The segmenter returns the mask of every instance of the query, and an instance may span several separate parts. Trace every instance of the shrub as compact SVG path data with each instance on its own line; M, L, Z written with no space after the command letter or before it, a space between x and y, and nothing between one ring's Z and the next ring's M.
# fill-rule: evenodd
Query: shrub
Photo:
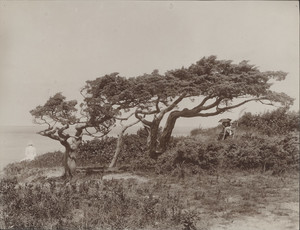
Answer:
M300 120L299 113L294 112L290 112L285 108L279 108L279 109L261 114L256 115L249 113L245 113L239 120L239 126L246 128L256 128L260 132L264 134L271 135L276 135L287 134L294 131L299 131L299 126Z
M11 175L11 176L19 174L25 169L30 168L43 168L58 167L62 166L63 153L59 151L55 151L57 152L51 152L47 153L37 156L34 160L30 161L25 161L17 162L9 164L4 168L4 173L5 171L6 175Z
M261 169L262 171L273 170L273 173L278 174L290 169L294 170L298 168L299 160L299 141L297 136L290 134L291 135L270 137L264 136L254 136L250 137L245 135L237 139L231 139L223 142L211 141L201 142L203 141L190 138L183 138L179 140L176 146L170 149L163 155L159 159L156 165L156 173L173 173L182 177L184 173L197 173L203 170L214 170L220 168L242 169L243 170Z
M37 167L42 168L53 167L62 166L63 153L59 151L55 151L55 152L46 153L42 155L37 156L33 161L28 162L28 167Z
M221 156L223 153L223 144L218 142L210 142L204 143L198 140L191 138L181 138L174 147L168 150L164 155L160 157L157 163L156 170L159 173L169 173L175 170L177 173L182 173L181 170L185 170L185 172L192 173L196 173L202 170L210 170L214 169L218 167L222 158Z
M148 156L146 140L147 136L141 129L137 134L124 135L123 139L123 143L120 155L117 164L120 166L125 165L129 166L133 170L138 170L143 169L143 171L153 169L154 161ZM113 156L116 149L117 138L113 137L107 137L100 140L96 139L91 141L87 141L79 146L78 156L77 157L79 166L86 165L91 165L95 164L98 165L107 166L110 162Z
M278 173L286 171L288 169L297 169L299 162L299 151L298 140L297 136L291 134L283 137L260 137L252 136L251 138L248 136L243 136L239 139L229 141L226 146L225 155L226 165L227 167L245 169L255 169L260 168L264 171L269 170L273 170L274 173Z
M87 141L79 145L77 158L78 166L91 165L100 165L104 166L108 165L113 156L116 147L117 139L113 137L105 137L107 138L100 139L96 139L89 141Z

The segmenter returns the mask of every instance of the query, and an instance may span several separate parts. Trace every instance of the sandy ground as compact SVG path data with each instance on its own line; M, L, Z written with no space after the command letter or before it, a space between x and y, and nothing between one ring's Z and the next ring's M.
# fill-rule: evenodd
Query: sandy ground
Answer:
M133 179L137 181L142 183L145 182L149 181L150 180L145 177L140 176L129 173L120 173L118 174L108 174L103 176L102 179L105 180L119 179L123 179L127 180L128 179Z
M266 207L261 207L258 211L259 214L248 216L240 216L233 220L224 222L216 223L208 227L209 230L299 230L299 202L280 202L278 203L269 205ZM103 176L103 179L109 180L114 179L134 179L142 183L150 180L146 178L136 175L129 173L123 173L119 174L110 174Z
M261 213L256 215L251 216L247 216L243 217L241 215L238 219L222 223L215 224L208 229L213 230L299 230L299 203L293 202L288 203L281 203L274 205L270 205L258 211Z

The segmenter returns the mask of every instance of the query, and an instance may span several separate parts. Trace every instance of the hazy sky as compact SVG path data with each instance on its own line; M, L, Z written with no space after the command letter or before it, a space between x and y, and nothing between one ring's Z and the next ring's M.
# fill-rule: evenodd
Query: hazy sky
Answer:
M296 99L293 109L299 111L299 5L297 1L261 1L247 2L243 1L203 2L192 1L178 2L157 1L153 2L63 1L0 1L0 125L29 125L33 123L29 111L44 102L56 92L62 92L69 99L80 99L79 89L84 85L86 80L91 80L112 72L119 72L121 76L136 76L157 69L162 73L168 70L192 64L204 56L217 55L219 59L229 59L238 62L245 60L260 67L261 70L281 70L289 73L286 81L276 85L274 89L285 92ZM203 123L203 127L215 120L197 118L197 120L181 120L181 125L193 125ZM251 105L246 111L256 111L258 107Z

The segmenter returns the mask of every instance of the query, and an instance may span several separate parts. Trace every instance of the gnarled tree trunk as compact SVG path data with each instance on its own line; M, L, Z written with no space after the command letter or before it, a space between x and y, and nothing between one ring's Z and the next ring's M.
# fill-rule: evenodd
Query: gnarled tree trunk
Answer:
M176 112L172 112L169 116L167 120L164 128L160 136L158 135L159 129L159 125L161 120L158 119L153 121L150 128L150 134L149 153L151 158L156 159L161 155L167 150L167 146L169 143L171 136L173 130L177 119L178 118L180 113Z
M74 160L70 159L70 155L72 151L70 144L66 141L62 141L61 144L65 147L65 151L63 157L63 162L64 172L63 177L68 178L66 177L71 177L73 176L72 172L74 171L71 169L75 167L76 170L76 161L74 166ZM74 167L69 167L72 165Z
M168 118L166 122L165 126L161 135L159 143L159 149L160 149L162 153L166 151L167 150L167 146L170 141L170 140L176 121L179 117L176 113L171 113Z
M72 144L70 144L67 140L61 141L61 143L65 148L65 150L63 160L64 173L63 177L73 177L76 170L76 158L77 148L81 140L82 139L77 139L79 140L74 140Z

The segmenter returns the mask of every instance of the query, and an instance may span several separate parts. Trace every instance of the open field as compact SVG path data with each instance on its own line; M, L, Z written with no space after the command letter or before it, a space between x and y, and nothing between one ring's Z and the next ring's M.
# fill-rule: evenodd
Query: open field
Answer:
M126 172L102 175L96 174L87 176L79 174L69 181L62 180L60 176L63 172L61 168L36 168L20 172L18 184L15 189L19 192L14 199L19 204L20 214L16 213L9 217L2 217L2 227L10 222L10 227L17 229L24 227L43 226L43 229L140 229L146 230L161 229L189 229L210 230L236 229L247 230L265 230L298 229L299 219L299 179L297 174L287 173L280 176L273 176L268 173L263 174L253 171L222 171L210 173L205 172L195 175L175 174L167 176L152 174ZM31 203L25 198L26 194L31 194ZM57 210L56 214L51 214L51 208ZM51 199L53 203L47 203L47 199ZM31 213L31 209L40 209ZM13 219L18 223L12 223ZM45 213L41 215L42 209Z

